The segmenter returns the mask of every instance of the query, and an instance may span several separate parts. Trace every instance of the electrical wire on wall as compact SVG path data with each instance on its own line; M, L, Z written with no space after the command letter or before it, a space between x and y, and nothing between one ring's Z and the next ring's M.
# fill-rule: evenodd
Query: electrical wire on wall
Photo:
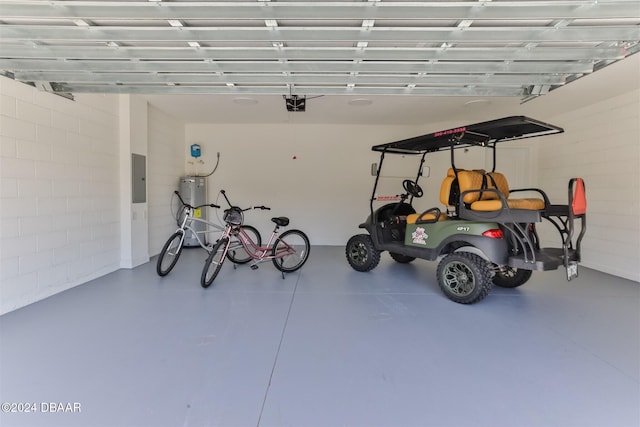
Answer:
M220 159L220 152L217 152L217 159L216 164L213 169L209 174L203 175L194 175L197 177L203 177L207 178L215 173L219 165Z

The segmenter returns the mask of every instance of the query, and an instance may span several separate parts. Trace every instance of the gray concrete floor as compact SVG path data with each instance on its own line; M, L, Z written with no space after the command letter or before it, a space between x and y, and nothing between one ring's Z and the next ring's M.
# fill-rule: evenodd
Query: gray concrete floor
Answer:
M496 289L480 303L466 307L447 300L435 281L435 263L420 261L407 265L396 264L385 254L379 267L366 274L350 269L340 247L313 247L308 264L283 279L271 264L264 263L257 271L227 263L210 289L202 289L198 283L205 252L199 249L185 250L174 272L162 279L155 274L155 261L132 270L122 270L0 317L0 401L30 407L31 413L2 412L1 426L281 426L308 427L519 426L640 427L640 284L583 268L579 279L567 283L562 270L534 274L530 282L518 289Z

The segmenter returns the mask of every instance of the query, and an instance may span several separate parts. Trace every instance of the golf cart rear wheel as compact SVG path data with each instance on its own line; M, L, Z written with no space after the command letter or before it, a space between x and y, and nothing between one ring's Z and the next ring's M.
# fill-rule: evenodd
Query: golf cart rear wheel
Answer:
M464 304L471 304L479 301L486 297L490 291L493 284L488 263L480 257L474 254L462 252L448 254L438 263L437 276L439 286L445 295L453 301Z
M496 272L493 278L493 284L500 287L507 288L514 288L522 285L527 282L530 278L532 274L532 270L526 270L507 267L505 270Z
M391 252L389 253L392 259L399 263L409 263L415 260L417 258L401 254Z
M346 256L349 263L352 268L358 271L364 272L369 271L376 267L380 260L380 252L376 249L370 236L366 234L359 234L350 238L346 246Z

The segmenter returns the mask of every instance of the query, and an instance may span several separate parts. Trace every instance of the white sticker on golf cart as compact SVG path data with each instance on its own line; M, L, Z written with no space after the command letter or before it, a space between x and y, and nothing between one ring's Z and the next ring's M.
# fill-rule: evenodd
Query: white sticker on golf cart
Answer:
M426 245L426 240L429 236L425 233L425 229L421 227L418 227L412 234L413 243L416 244Z

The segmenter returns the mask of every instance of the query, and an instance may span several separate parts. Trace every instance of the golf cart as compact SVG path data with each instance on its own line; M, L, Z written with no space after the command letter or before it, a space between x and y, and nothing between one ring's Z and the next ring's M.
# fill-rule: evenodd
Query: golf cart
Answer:
M440 260L437 269L437 280L440 288L450 300L466 304L478 302L488 294L494 284L501 287L514 288L527 282L533 271L556 270L562 265L567 273L567 281L577 277L581 242L586 230L586 202L583 179L575 177L568 182L568 204L552 204L544 191L531 188L515 190L510 188L504 175L496 171L496 144L501 142L561 133L564 129L522 116L514 116L442 131L372 147L380 156L370 203L370 216L359 226L369 233L351 236L346 246L346 258L355 271L371 271L379 263L381 252L388 251L393 259L400 263L408 263L415 259ZM451 166L442 182L439 199L444 207L434 207L417 213L413 205L414 200L423 196L423 191L418 182L422 175L426 154L450 150ZM378 187L386 155L418 156L419 162L415 180L402 180L403 194L391 196L378 196ZM480 145L493 151L493 167L491 171L456 168L455 151ZM536 226L544 219L550 221L560 234L561 248L541 248ZM516 198L518 192L526 192L537 197ZM580 222L580 232L574 233L578 218ZM374 210L375 202L388 202Z

